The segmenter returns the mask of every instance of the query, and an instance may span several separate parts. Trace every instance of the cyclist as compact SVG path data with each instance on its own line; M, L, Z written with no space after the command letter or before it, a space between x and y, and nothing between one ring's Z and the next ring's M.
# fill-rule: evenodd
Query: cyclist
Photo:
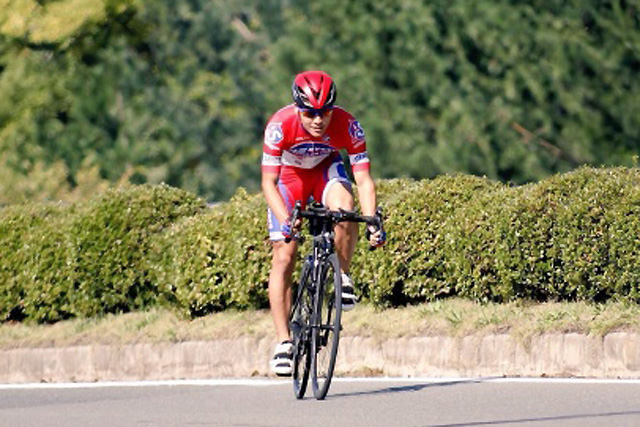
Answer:
M288 322L291 303L291 277L294 270L298 243L293 240L287 244L284 240L299 230L300 222L291 225L290 215L296 201L300 200L303 208L311 198L322 203L332 210L344 209L353 211L354 205L351 184L345 169L339 150L345 149L349 157L358 192L362 214L374 216L377 206L375 185L370 173L370 162L367 152L364 132L358 121L347 111L336 105L336 86L330 75L321 71L307 71L296 75L292 87L293 103L282 108L274 114L267 124L264 135L262 170L262 188L268 207L268 226L273 248L272 266L269 278L269 299L278 342L270 364L273 372L278 375L292 375L292 347ZM352 281L349 276L349 269L357 238L357 224L347 222L336 225L335 234L336 251L342 272L343 288L343 310L347 311L353 308L356 302ZM386 236L382 228L369 227L370 245L379 246L385 243Z

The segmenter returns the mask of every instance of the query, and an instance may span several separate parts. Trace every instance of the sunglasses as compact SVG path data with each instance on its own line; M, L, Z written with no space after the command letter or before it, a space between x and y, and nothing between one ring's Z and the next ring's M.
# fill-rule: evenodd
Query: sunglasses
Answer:
M301 114L306 118L312 119L316 117L317 116L321 118L323 118L326 116L330 115L332 113L333 107L327 107L319 109L314 109L308 108L300 109Z

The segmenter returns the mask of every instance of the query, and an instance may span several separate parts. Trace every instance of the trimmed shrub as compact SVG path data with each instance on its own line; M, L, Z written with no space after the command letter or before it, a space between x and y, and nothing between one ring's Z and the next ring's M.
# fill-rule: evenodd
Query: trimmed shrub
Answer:
M361 297L375 305L394 306L456 295L477 301L548 300L590 300L627 299L640 303L640 170L636 168L596 169L583 168L536 183L513 188L485 178L463 175L444 176L431 180L416 181L401 179L378 182L379 199L385 213L389 242L381 249L370 253L365 241L359 243L353 262L353 275ZM164 186L136 186L110 191L86 202L73 205L23 205L0 209L0 321L24 319L41 322L52 322L70 317L129 311L164 303L191 317L227 309L258 309L268 307L267 283L271 264L271 249L266 228L266 205L262 195L250 195L240 189L230 202L206 210L204 203L193 194ZM309 238L300 250L300 256L307 254L311 243Z
M472 200L488 192L492 192L501 187L498 183L487 179L466 175L454 175L419 181L397 180L390 183L381 182L378 187L380 203L384 210L385 224L390 242L382 248L370 253L366 244L360 244L354 259L354 278L365 298L377 305L396 305L414 301L422 301L456 294L456 282L449 272L451 267L446 257L447 241L450 237L446 231L455 213L463 208Z
M56 204L28 204L8 207L0 209L0 321L9 320L21 320L26 317L49 318L42 312L51 311L57 313L52 317L59 318L65 317L65 304L60 301L63 297L58 278L58 271L65 266L67 254L62 223L73 211L73 207Z
M614 297L630 297L638 301L640 282L640 174L639 169L600 169L584 168L570 174L557 177L541 185L565 184L568 188L565 205L558 211L555 221L554 249L559 257L558 264L563 277L555 280L565 285L550 297L554 299L593 299L601 301Z
M3 209L0 230L0 239L5 240L8 256L2 258L3 282L0 293L7 303L1 301L3 319L24 317L31 321L52 322L75 316L86 317L117 312L125 312L153 305L157 299L158 292L155 283L149 280L146 261L151 237L183 216L191 216L203 210L205 204L193 194L163 185L159 186L144 185L111 190L100 196L79 204L56 207L17 206Z
M183 217L192 216L203 211L205 203L191 193L163 185L158 186L144 185L111 190L81 206L68 224L68 238L73 249L67 274L75 276L74 285L70 295L71 312L77 316L93 316L104 313L125 312L153 305L157 301L158 291L155 281L150 280L146 258L150 255L152 237Z
M471 202L457 213L455 220L449 223L460 225L447 228L448 242L458 242L447 253L447 258L453 267L452 276L457 282L458 295L482 301L504 301L523 298L541 301L554 300L605 300L615 296L637 299L640 276L637 253L640 248L640 223L638 219L640 172L636 169L604 169L582 168L571 173L554 176L540 183L489 193Z
M165 301L177 307L179 311L188 316L197 316L230 308L242 309L253 308L263 308L268 305L267 288L269 271L271 263L270 246L266 229L266 203L261 195L249 195L241 188L229 202L215 207L203 214L181 221L158 237L154 244L156 257L153 263L154 280L159 284Z

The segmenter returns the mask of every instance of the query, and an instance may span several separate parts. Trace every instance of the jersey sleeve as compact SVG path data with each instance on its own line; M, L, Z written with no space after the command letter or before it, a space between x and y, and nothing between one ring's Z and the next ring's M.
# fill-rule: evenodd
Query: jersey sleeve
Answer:
M282 165L282 143L284 139L283 122L272 119L267 125L264 132L263 149L263 154L261 168L263 172L270 172L279 173Z
M364 130L358 121L351 116L348 119L348 139L349 143L346 148L352 168L354 172L361 170L370 170L370 162L366 146L366 142Z

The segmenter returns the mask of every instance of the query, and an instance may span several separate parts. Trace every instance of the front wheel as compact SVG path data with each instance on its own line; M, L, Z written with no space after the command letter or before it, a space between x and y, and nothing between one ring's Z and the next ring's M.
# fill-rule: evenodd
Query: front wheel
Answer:
M302 399L305 394L310 373L311 363L311 317L314 308L313 305L314 298L310 284L311 278L311 264L308 259L303 266L301 277L296 294L297 295L292 308L290 319L290 328L292 335L294 348L293 353L293 385L294 393L297 399Z
M316 307L312 331L312 381L315 398L320 400L325 398L331 382L337 356L341 325L342 303L342 282L339 264L336 254L331 254L323 265L319 281L316 285Z

